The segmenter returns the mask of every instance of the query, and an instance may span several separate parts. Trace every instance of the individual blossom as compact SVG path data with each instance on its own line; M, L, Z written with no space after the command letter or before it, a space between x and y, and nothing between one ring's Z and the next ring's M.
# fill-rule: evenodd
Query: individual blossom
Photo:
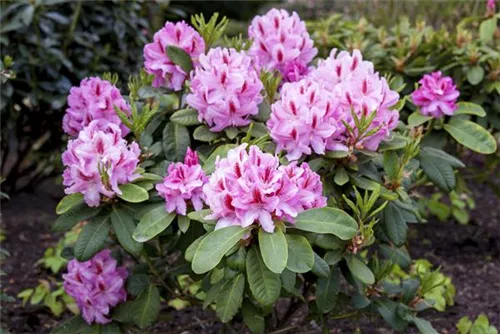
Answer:
M198 64L198 57L205 52L205 42L198 32L183 21L175 23L166 22L165 26L155 33L152 43L146 44L144 48L144 56L145 60L144 65L147 72L154 75L153 87L165 87L177 91L181 90L182 86L188 75L179 65L174 64L167 54L165 49L169 46L174 46L182 49L189 54L195 68Z
M168 173L165 177L162 183L156 185L156 189L161 197L165 198L166 204L166 210L170 213L175 211L181 215L186 215L187 204L186 201L190 201L196 211L201 210L203 206L203 202L205 198L202 190L204 185L207 181L207 177L198 161L197 153L188 148L184 161L184 163L179 162L170 164L168 168Z
M283 76L284 81L291 82L299 80L308 73L308 65L317 53L317 51L312 40L307 32L305 22L300 19L295 11L291 15L285 10L272 9L263 16L256 16L252 21L248 29L248 34L250 39L253 43L249 50L249 54L257 59L259 66L269 71L276 70L280 71Z
M270 118L267 124L271 137L277 145L277 151L286 150L288 160L298 160L303 154L310 155L313 151L318 154L325 154L325 150L348 150L341 142L345 129L342 123L342 111L338 106L333 94L322 86L307 77L298 82L287 83L282 87L280 99L273 104Z
M207 218L217 220L216 229L236 224L245 227L255 224L260 225L266 232L273 233L276 220L286 220L292 223L297 214L309 208L325 206L326 201L322 194L322 185L317 174L310 170L306 163L299 167L295 164L286 167L281 166L277 157L263 152L256 146L251 146L247 153L247 144L243 144L227 152L227 157L217 161L215 170L203 190L208 204L212 212Z
M362 55L357 49L351 54L345 51L338 52L334 48L329 57L319 63L317 69L310 74L311 79L322 84L324 88L332 92L342 112L342 119L353 131L345 135L345 145L349 147L354 146L373 151L377 149L381 141L388 138L391 130L396 128L400 113L390 108L400 99L398 93L391 90L385 78L380 77L379 73L374 71L373 63L362 59ZM363 117L367 118L375 112L374 118L365 133L359 133L353 113L359 120Z
M489 14L494 15L496 11L496 7L495 0L488 0L487 3L487 9L488 13L491 13Z
M198 121L204 121L210 126L212 131L217 132L232 126L247 126L250 122L250 116L258 114L258 106L263 100L261 93L263 86L253 60L243 51L238 52L236 49L217 48L209 50L208 54L200 56L200 66L192 72L191 83L191 89L192 93L187 96L186 100L189 105L198 111Z
M82 193L87 204L92 207L99 206L101 195L111 198L122 193L118 186L130 182L140 176L134 172L139 162L140 149L135 141L128 145L122 135L119 127L114 124L110 124L104 129L98 121L93 121L81 131L76 139L69 141L67 149L62 156L63 163L66 168L63 174L63 182L66 194Z
M109 317L110 309L122 302L126 301L127 295L125 288L125 282L128 275L127 270L123 267L117 267L117 261L111 257L111 250L103 250L95 255L92 259L84 262L79 262L75 259L68 262L68 274L63 274L65 292L75 299L85 321L89 324L96 323L104 325L112 321Z
M451 77L443 76L440 70L432 73L424 75L422 79L419 81L420 87L412 93L412 99L414 104L418 106L421 114L427 116L431 116L435 118L440 118L445 115L452 116L457 108L456 103L459 93Z
M68 107L63 118L63 128L65 132L71 136L78 136L78 133L92 121L98 121L101 128L105 128L110 123L118 125L124 137L129 133L129 129L122 123L115 111L114 106L122 110L125 114L130 115L130 108L122 96L119 90L111 82L96 77L84 78L78 87L72 87L68 99Z

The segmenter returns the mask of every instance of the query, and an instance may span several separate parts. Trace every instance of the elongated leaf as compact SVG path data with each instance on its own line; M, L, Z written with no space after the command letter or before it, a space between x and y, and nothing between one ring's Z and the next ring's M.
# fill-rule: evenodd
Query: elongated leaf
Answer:
M395 180L398 172L399 170L399 161L397 153L393 151L385 151L383 157L383 165L384 169L390 180Z
M211 131L207 125L202 125L198 127L197 127L194 132L193 134L193 138L199 141L206 142L210 142L218 138L220 135L219 133Z
M407 138L397 134L393 134L391 140L382 142L380 146L379 147L379 152L383 152L391 150L398 150L403 148L408 144L408 140Z
M166 47L166 53L170 60L177 65L181 67L183 71L187 74L193 69L193 64L190 55L184 50L183 49L173 45L170 45Z
M398 304L393 301L385 299L378 299L373 302L378 312L389 325L399 332L403 332L406 326L406 322L402 318L398 316L397 309Z
M113 210L111 216L111 220L112 226L118 240L125 250L133 255L137 256L142 252L143 245L132 238L132 235L136 227L136 226L132 217L129 213L124 210L121 206L117 205L118 206L113 206Z
M416 326L420 332L422 334L437 334L439 333L435 330L430 322L424 319L413 317L413 321Z
M190 138L189 133L186 127L175 123L170 122L164 127L163 134L162 145L165 156L166 159L170 161L182 161L186 153L187 149L190 145Z
M485 20L481 23L479 31L480 37L480 39L484 42L488 42L492 40L494 36L494 32L495 32L497 25L496 21L496 17L492 17L492 18Z
M353 218L343 211L338 209L326 207L325 208L311 209L303 212L298 215L294 227L298 229L311 232L328 234L332 234L343 240L348 240L355 236L357 232L357 223Z
M133 316L133 320L136 325L141 328L145 328L153 324L156 320L158 316L160 308L160 296L158 288L152 284L148 286L148 288L143 291L134 302L135 312Z
M243 294L245 285L245 279L243 274L240 274L225 282L222 286L217 297L217 304L216 308L217 312L217 315L222 322L225 323L231 320L238 311L241 306L243 298Z
M230 226L216 230L207 235L200 243L194 255L192 266L193 271L198 274L202 274L209 271L219 264L224 255L235 245L238 243L248 230L237 226Z
M62 323L51 331L51 334L58 334L77 333L81 332L82 329L88 326L88 325L83 318L79 315L75 316L74 316L67 320Z
M149 277L147 274L141 273L137 273L139 274L134 274L128 277L126 285L127 289L127 292L134 296L137 296L142 293L145 289L149 287L150 283Z
M244 322L253 333L263 333L265 330L265 319L257 307L256 307L249 301L244 301L242 309L242 314Z
M408 118L408 125L411 127L416 127L423 124L432 119L432 117L423 115L417 110L418 111L413 112Z
M331 311L336 305L340 284L340 274L338 268L333 268L326 277L320 277L317 282L316 291L316 304L318 308L322 313L326 313Z
M196 110L189 108L185 109L182 109L177 111L170 117L170 121L181 125L187 126L198 125L202 123L198 120L198 113Z
M454 172L452 167L449 162L429 154L423 150L419 154L419 158L420 164L424 172L431 181L441 189L446 192L449 192L455 188L456 181Z
M204 218L208 215L211 214L211 210L209 209L204 209L206 210L194 211L189 213L188 216L189 219L203 223L210 224L215 224L216 222L215 220L211 220Z
M75 206L83 202L83 195L80 193L74 193L64 197L58 204L56 208L56 212L59 216L60 215L66 212Z
M288 246L288 260L286 266L287 269L293 272L298 273L303 273L307 272L311 270L314 264L314 253L311 246L305 237L298 235L291 235L287 234L286 239Z
M487 116L486 115L486 113L484 109L479 105L474 103L466 102L459 102L458 104L457 102L458 109L454 112L453 116L460 115L475 115L481 117Z
M136 241L141 242L145 242L153 238L157 235L164 231L172 222L175 217L175 213L170 213L166 212L164 205L162 205L144 215L135 229L132 236Z
M149 198L149 195L145 188L135 184L130 183L128 184L124 184L120 186L119 187L119 188L122 192L122 194L117 196L120 198L128 202L135 203L139 203L145 201Z
M407 231L408 229L407 224L400 210L394 203L390 202L383 211L382 218L383 216L382 222L383 221L385 231L392 242L398 247L402 246L406 240Z
M216 302L217 298L222 286L223 282L222 280L217 283L211 286L210 290L208 291L204 301L203 304L203 309L205 309L210 305L215 302Z
M178 225L179 229L182 233L186 233L186 232L189 228L190 224L190 220L187 216L183 216L179 215L180 216L177 216Z
M217 147L214 151L206 160L203 166L204 171L208 174L210 174L214 171L215 167L215 163L218 156L221 159L226 157L229 151L237 146L236 144L228 144Z
M480 83L483 80L484 76L484 69L480 66L477 65L472 67L466 72L467 79L471 85L476 85Z
M489 132L479 125L467 120L455 119L451 119L449 123L444 125L444 129L458 142L464 146L476 152L484 154L490 154L495 152L497 148L497 144L495 139Z
M314 264L311 271L319 277L328 277L330 272L330 269L327 262L320 257L320 256L315 253L314 254Z
M372 272L365 263L360 260L357 256L352 255L346 258L347 265L351 273L362 282L366 284L374 284L375 278Z
M461 168L465 167L464 163L458 159L445 152L442 150L431 147L422 147L420 151L431 157L436 158L447 161L453 168Z
M85 225L79 235L74 248L74 255L80 262L90 260L97 252L101 250L108 235L109 227L109 215L106 213L93 218L92 221Z
M288 255L288 248L286 239L281 229L276 227L274 233L268 233L261 229L259 231L258 237L259 241L259 245L262 257L264 262L269 269L274 272L279 274L284 270L287 263Z
M55 232L64 232L69 230L79 223L83 221L91 218L99 214L102 209L102 207L93 208L89 207L84 202L73 207L57 218L52 229Z
M247 253L246 262L246 267L247 277L250 289L253 295L260 304L267 306L271 305L279 298L281 287L281 283L279 274L271 272L264 263L260 254L260 253L256 247L252 247Z

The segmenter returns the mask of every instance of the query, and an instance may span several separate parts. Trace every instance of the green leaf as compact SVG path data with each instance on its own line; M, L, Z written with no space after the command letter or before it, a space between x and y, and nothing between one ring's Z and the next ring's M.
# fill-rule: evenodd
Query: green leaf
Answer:
M225 282L222 286L217 297L217 303L216 307L217 315L222 322L225 323L229 322L236 314L241 306L243 298L243 294L245 286L245 279L243 274L240 274Z
M328 234L332 234L343 240L347 240L350 239L356 235L358 227L356 221L344 211L334 208L327 207L323 208L306 210L297 216L295 225L293 227L301 230L318 233Z
M330 272L330 269L328 264L325 260L315 253L314 254L314 264L311 270L311 271L319 277L328 277Z
M147 274L141 273L137 273L139 274L134 274L128 277L126 285L127 289L127 292L134 296L138 296L140 294L148 287L150 283L149 277Z
M203 309L205 309L210 305L215 302L217 298L221 288L223 282L221 281L219 281L219 282L211 286L211 287L207 293L207 294L203 303Z
M175 217L175 213L170 213L166 212L164 205L162 205L145 214L141 219L139 223L135 229L132 236L136 241L141 242L145 242L153 238L162 232L171 224Z
M63 214L58 217L55 222L53 228L52 226L52 231L57 232L63 232L68 231L74 227L77 224L83 221L91 218L99 214L103 207L94 208L88 207L86 203L81 203L73 207Z
M215 163L218 156L221 159L226 157L229 151L237 146L236 144L225 144L227 145L222 145L216 148L213 152L206 160L203 166L203 168L206 174L211 174L215 169Z
M400 135L394 133L389 141L385 141L380 144L378 152L382 152L392 150L398 150L403 148L408 144L408 140L407 138Z
M74 254L77 260L81 262L86 261L93 257L97 252L101 250L108 235L109 225L109 217L107 213L106 214L102 214L94 218L87 224L83 228L79 235L74 248Z
M455 187L456 181L454 172L452 166L445 160L439 158L432 155L428 155L426 151L422 150L419 154L419 158L420 164L424 172L429 179L436 185L441 189L446 192L451 192Z
M198 113L195 109L189 108L186 109L182 109L175 112L174 112L170 118L170 121L181 125L188 126L198 125L202 123L198 120Z
M386 322L398 332L403 332L406 327L406 322L398 316L397 312L397 308L398 304L394 301L383 299L373 300L373 302L378 312Z
M484 109L479 105L474 103L466 102L459 102L457 103L458 109L454 112L453 116L460 115L475 115L479 117L485 117L486 113Z
M135 314L134 312L133 319L134 323L141 329L145 328L153 324L156 320L158 316L160 308L160 296L158 288L152 284L140 294L134 302Z
M88 326L88 325L85 321L81 316L77 315L78 316L74 316L67 320L62 323L51 331L51 334L59 334L76 333L80 333L84 328Z
M165 156L166 159L170 161L181 161L183 160L188 147L190 146L190 138L188 129L185 126L170 122L164 127L163 134L162 145Z
M101 325L100 332L100 334L122 334L122 332L120 327L117 322L113 322L105 325Z
M275 301L279 298L281 287L280 275L270 271L264 263L260 253L256 247L252 247L247 253L246 262L246 270L249 286L252 293L256 300L261 304L267 306L273 305Z
M327 158L338 159L344 158L349 156L350 154L350 152L348 151L329 151L325 153L325 155Z
M59 216L60 215L66 212L75 206L83 202L83 195L80 193L74 193L64 197L58 204L56 208L56 212Z
M480 83L483 80L484 76L484 71L482 67L477 65L472 67L466 72L467 79L471 85L476 85Z
M113 308L112 313L112 318L117 321L123 323L133 323L133 319L136 312L135 306L134 305L134 301L130 300L128 301L120 304Z
M334 181L337 185L342 186L348 182L349 181L349 177L345 169L346 168L338 168L335 173L334 180Z
M408 117L408 125L413 128L423 124L432 119L432 117L430 116L426 116L422 115L418 110L414 112Z
M366 284L370 285L375 283L375 278L372 272L365 263L360 260L357 256L352 255L346 258L346 262L349 269L353 276L360 280L362 282Z
M424 319L413 317L413 322L416 326L420 332L422 334L438 334L438 333L433 327L430 322Z
M218 138L221 135L217 132L212 132L207 125L201 125L194 130L193 136L196 140L204 142L210 142Z
M168 45L165 50L168 57L173 63L181 67L183 71L187 74L193 69L193 64L190 55L184 50L183 49L173 45Z
M255 307L250 301L246 301L243 303L242 312L243 320L249 329L254 333L263 333L265 330L265 319L257 307Z
M209 220L205 218L207 215L211 214L211 210L209 209L204 209L206 210L193 211L189 213L188 214L188 218L192 220L207 224L214 224L218 221L213 220Z
M184 256L184 257L188 262L192 262L195 254L201 242L206 235L202 235L193 241L186 250Z
M128 202L135 203L139 203L145 201L149 198L149 195L147 191L143 188L135 184L129 183L128 184L124 184L119 186L119 188L122 192L122 194L117 196L120 198Z
M328 265L333 266L337 264L342 259L343 253L344 252L342 249L338 249L336 250L330 251L325 254L324 258Z
M398 247L402 246L405 242L408 228L405 220L399 208L393 203L389 202L386 207L383 211L382 215L384 228L390 240Z
M476 152L483 154L490 154L495 152L497 148L497 144L495 139L489 132L479 125L468 120L454 119L452 118L449 123L444 125L444 129L459 143L468 148Z
M317 282L316 291L316 304L319 310L323 313L327 313L331 311L336 305L338 295L340 286L340 274L338 268L334 268L330 271L329 271L327 276L318 278Z
M458 330L459 334L468 334L472 326L472 321L466 316L460 319L456 326Z
M286 264L286 268L291 271L297 273L303 273L307 272L311 270L314 264L314 253L311 246L306 238L300 235L287 234L286 239L288 246L288 260Z
M423 152L427 155L434 158L439 158L439 159L447 161L453 168L462 168L466 166L460 161L460 160L449 154L440 149L438 149L431 147L422 147L419 152Z
M178 225L179 229L182 233L187 233L185 232L189 229L190 223L190 219L188 218L190 217L178 215L180 216L177 216Z
M132 235L136 227L133 219L131 215L127 212L119 205L114 205L113 210L111 216L111 220L112 226L118 240L124 249L131 254L137 256L141 253L143 246L141 243L139 243L132 238Z
M397 176L399 169L399 159L397 153L393 151L386 151L383 155L383 166L385 171L387 175L391 181L396 181Z
M236 245L247 232L247 229L243 229L239 226L230 226L216 230L208 234L200 243L194 255L192 266L193 271L198 274L202 274L209 271L219 264L225 254L235 245Z
M288 255L288 251L287 242L285 236L280 228L275 228L274 233L267 233L261 228L258 234L259 245L261 253L263 260L266 265L271 271L279 274L284 270L287 263Z
M480 26L479 32L481 41L486 42L486 43L492 40L493 40L494 33L496 29L497 24L496 21L496 16L491 18L483 21Z

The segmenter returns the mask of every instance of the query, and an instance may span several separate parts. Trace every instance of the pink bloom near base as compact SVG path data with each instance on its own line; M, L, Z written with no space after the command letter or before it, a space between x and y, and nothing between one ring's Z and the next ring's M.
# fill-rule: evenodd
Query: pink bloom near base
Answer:
M153 42L145 45L144 50L144 57L145 59L144 66L147 72L154 75L153 87L165 87L177 91L181 90L184 82L189 75L182 68L171 61L166 52L167 46L175 46L180 48L189 54L195 68L198 64L198 57L205 52L205 42L198 32L183 21L175 23L167 22L164 27L155 33Z
M110 123L120 126L122 135L125 136L129 133L129 129L123 124L115 111L113 106L117 107L127 114L130 115L130 108L117 88L109 82L96 77L82 79L79 87L72 87L68 99L68 107L63 119L63 128L66 133L71 136L77 136L81 130L93 121L98 121L99 127L104 128Z
M280 166L278 158L268 153L264 153L256 146L251 146L247 153L247 144L243 144L229 151L227 157L217 161L215 170L208 182L203 188L207 203L213 213L206 218L218 220L216 229L232 225L247 227L253 224L258 224L267 232L272 233L274 229L274 219L285 220L293 223L293 219L299 213L310 208L325 207L326 199L322 194L322 185L319 175L312 171L305 162L300 166L294 163L287 166Z
M414 104L418 106L421 114L427 116L431 116L435 118L440 118L446 115L452 116L457 108L456 102L460 94L453 82L452 78L447 76L442 76L442 72L438 71L430 74L427 74L419 81L420 87L412 93L412 99Z
M74 298L86 322L90 324L95 323L106 324L112 321L108 318L111 308L122 302L126 301L127 295L125 288L125 281L128 275L127 270L123 267L117 267L117 261L111 257L111 250L103 250L97 254L90 260L83 262L78 262L75 258L68 263L68 273L63 275L65 291Z
M76 139L69 141L67 149L62 156L62 161L65 167L63 174L63 182L66 194L82 193L87 204L92 207L99 207L101 194L109 198L122 193L118 185L128 183L139 177L135 170L139 162L140 149L137 143L133 142L129 145L123 138L119 126L110 123L105 129L98 121L94 121L81 131Z
M204 195L202 191L203 185L207 182L207 178L201 166L198 161L197 153L188 148L184 162L172 163L168 168L168 173L165 177L162 183L156 185L156 189L161 197L165 198L166 204L166 210L170 213L175 212L180 215L186 215L187 205L186 201L190 201L196 211L203 209Z

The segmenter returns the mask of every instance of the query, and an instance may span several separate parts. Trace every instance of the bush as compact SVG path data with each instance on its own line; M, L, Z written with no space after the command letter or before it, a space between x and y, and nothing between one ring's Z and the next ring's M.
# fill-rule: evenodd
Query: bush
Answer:
M66 197L58 204L54 232L68 231L81 221L86 221L71 253L68 272L64 277L66 290L76 301L83 313L63 324L55 332L79 332L88 326L120 331L130 326L144 329L155 324L161 310L161 301L175 299L214 308L220 320L230 326L241 319L252 332L280 329L300 307L307 309L307 319L315 319L327 331L327 319L340 319L365 314L379 316L398 332L414 325L423 333L436 333L430 323L417 315L432 306L437 295L440 309L453 302L454 286L422 260L414 269L406 247L409 224L421 221L412 189L430 183L449 193L455 188L455 169L465 166L460 160L440 149L425 144L434 129L399 117L399 112L409 103L405 85L399 77L382 78L358 52L342 52L318 63L317 69L307 68L316 53L300 18L273 10L253 23L250 35L253 46L238 38L222 40L235 50L213 48L211 44L223 36L227 21L195 16L192 21L197 30L180 24L167 26L149 46L144 72L128 81L129 96L123 107L111 75L105 81L94 78L71 91L72 111L85 127L69 144L63 156ZM454 114L425 120L444 128L457 143L484 154L496 151L496 141L482 126L464 118L485 113L479 105L461 101ZM179 281L187 275L200 286L197 291L182 288ZM275 29L281 25L287 33L283 38ZM199 55L202 37L207 55ZM279 298L285 299L285 309L278 307ZM109 92L105 103L100 103L103 92ZM123 139L124 125L131 133ZM411 120L424 118L418 112ZM87 105L79 111L77 102Z

